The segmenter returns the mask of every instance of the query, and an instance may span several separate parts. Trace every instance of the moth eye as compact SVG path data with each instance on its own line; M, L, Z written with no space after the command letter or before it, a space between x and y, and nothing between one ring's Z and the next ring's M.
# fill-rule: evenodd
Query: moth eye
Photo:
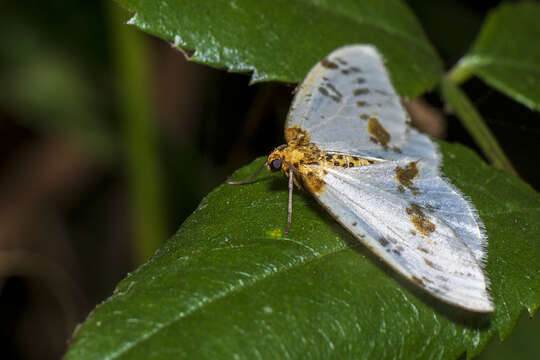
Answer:
M276 159L272 161L271 160L270 166L270 170L273 171L277 171L281 169L282 165L282 161L280 159Z

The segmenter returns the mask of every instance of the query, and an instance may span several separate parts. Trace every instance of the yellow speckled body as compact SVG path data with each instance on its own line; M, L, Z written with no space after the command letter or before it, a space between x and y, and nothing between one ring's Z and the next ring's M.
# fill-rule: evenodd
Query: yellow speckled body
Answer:
M299 189L306 188L311 192L318 193L322 191L324 186L323 176L328 168L336 167L345 168L363 166L373 164L375 161L353 156L336 153L325 152L318 148L315 144L311 143L309 137L306 132L297 127L292 127L287 129L286 136L288 143L277 148L269 155L267 163L271 164L273 160L280 159L283 164L280 170L288 177L291 165L293 169L294 179L295 184Z

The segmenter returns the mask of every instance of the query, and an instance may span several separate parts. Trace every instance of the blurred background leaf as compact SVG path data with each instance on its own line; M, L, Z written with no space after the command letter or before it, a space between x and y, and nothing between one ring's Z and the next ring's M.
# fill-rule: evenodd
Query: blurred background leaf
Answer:
M540 37L540 27L537 20L540 16L540 4L535 2L512 3L502 5L490 12L471 50L456 66L451 73L451 78L459 84L473 75L477 75L489 84L519 102L534 110L540 110L540 47L535 45Z
M106 110L102 98L98 95L99 84L91 80L91 74L76 56L61 47L45 34L39 31L37 26L26 17L14 16L13 18L7 17L0 25L0 29L3 34L18 34L14 36L3 36L0 40L0 81L3 85L3 89L0 93L0 102L6 110L15 115L15 119L25 126L46 132L61 133L83 144L93 151L105 156L116 150L112 130L104 117Z

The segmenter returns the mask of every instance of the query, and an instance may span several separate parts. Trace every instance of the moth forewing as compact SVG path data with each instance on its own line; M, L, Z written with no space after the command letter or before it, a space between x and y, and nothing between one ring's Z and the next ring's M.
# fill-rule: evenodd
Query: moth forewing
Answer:
M358 150L360 144L366 155L377 156L381 154L381 149L388 148L398 151L400 146L406 142L406 133L408 116L390 81L382 57L374 47L353 45L340 48L315 65L297 91L287 121L286 128L299 127L308 133L313 143L325 148L329 145L336 142L348 144L348 150Z

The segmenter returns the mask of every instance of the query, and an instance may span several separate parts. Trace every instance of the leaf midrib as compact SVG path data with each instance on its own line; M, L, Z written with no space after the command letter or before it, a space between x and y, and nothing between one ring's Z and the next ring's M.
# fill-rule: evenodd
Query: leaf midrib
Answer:
M232 289L224 291L217 296L213 297L206 301L202 300L202 304L182 312L178 316L149 332L145 335L143 335L137 340L131 342L110 355L105 357L105 359L115 359L121 356L128 351L157 334L162 330L182 319L193 314L205 306L210 305L231 295L238 293L274 276L301 266L307 265L315 261L317 261L327 256L336 254L349 248L346 244L342 242L340 247L333 248L326 252L318 252L318 257L315 253L311 252L312 257L298 257L299 261L284 266L276 271L270 271L267 273L263 273L262 277L256 278L252 281L244 281L242 285L238 285ZM271 240L292 242L293 244L298 245L294 240L286 238L276 238ZM310 247L304 246L308 250Z
M467 68L475 68L484 66L495 65L510 67L519 69L523 69L527 71L532 73L536 73L540 75L540 68L531 64L527 62L513 60L512 58L505 58L496 56L480 54L472 54L465 57L462 61L460 67Z

